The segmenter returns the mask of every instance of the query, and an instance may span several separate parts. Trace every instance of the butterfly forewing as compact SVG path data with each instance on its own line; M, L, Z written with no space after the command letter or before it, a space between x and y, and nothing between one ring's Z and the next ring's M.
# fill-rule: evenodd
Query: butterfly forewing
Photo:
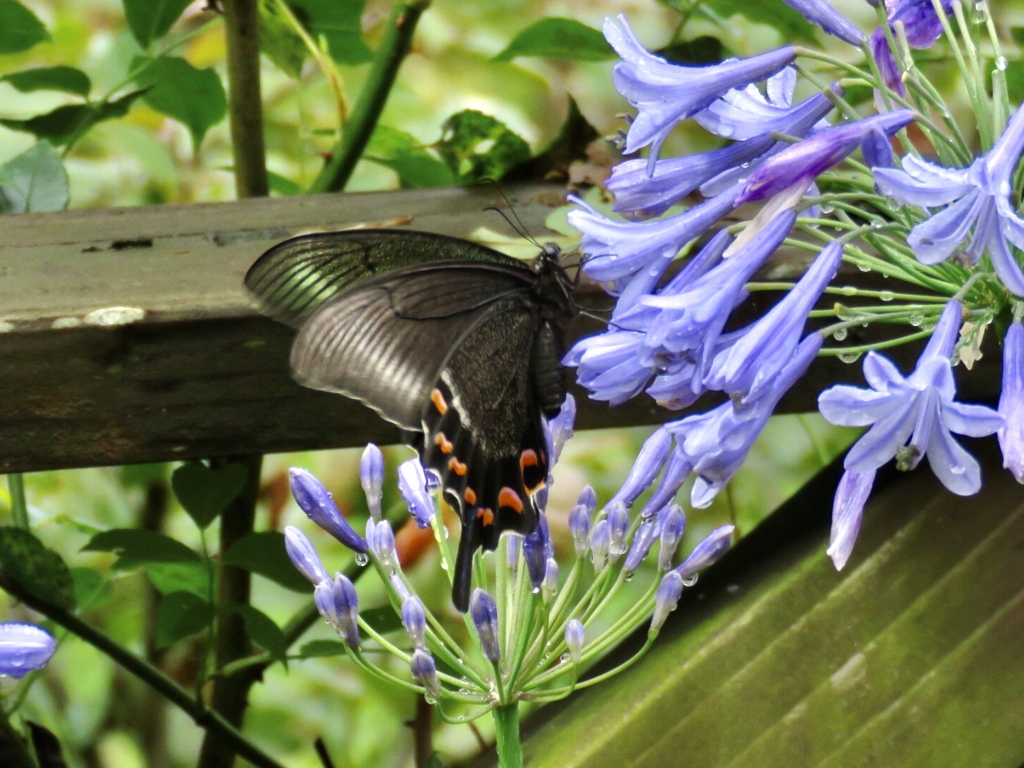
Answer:
M266 251L247 272L244 284L260 303L261 311L279 322L298 328L321 306L334 297L363 282L400 269L432 263L459 261L478 261L524 269L520 263L499 252L470 242L424 232L367 229L302 235L283 242Z

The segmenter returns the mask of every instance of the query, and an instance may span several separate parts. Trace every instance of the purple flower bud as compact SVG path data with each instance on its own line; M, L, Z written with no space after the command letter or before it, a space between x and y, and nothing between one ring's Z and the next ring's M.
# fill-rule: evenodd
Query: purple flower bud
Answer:
M319 582L314 591L314 602L319 612L334 628L350 648L357 650L360 645L357 614L358 600L353 584L344 575L339 573L333 582L329 580Z
M424 687L424 695L427 702L434 705L439 699L440 692L435 663L431 655L424 650L418 649L413 652L410 664L411 673L415 680Z
M872 169L877 167L892 168L894 164L892 150L889 139L879 128L872 128L864 138L861 145L862 152L867 166Z
M0 624L0 676L6 676L18 679L30 672L44 666L55 652L56 641L48 632L37 626L25 623L5 622Z
M1003 458L1003 466L1011 471L1018 481L1024 483L1024 328L1019 320L1012 323L1006 334L1003 345L1003 363L1001 392L998 405L998 410L1003 419L997 435Z
M626 551L626 538L629 532L630 520L625 504L613 501L609 506L607 514L610 536L610 543L609 552L613 562Z
M551 438L551 465L555 464L558 460L563 447L568 440L572 438L576 411L575 399L571 394L567 394L558 415L548 422Z
M395 540L393 531L390 524L387 520L383 520L375 525L372 542L372 546L374 551L381 563L387 567L393 567L395 559Z
M522 537L515 534L509 534L506 538L506 561L509 572L514 575L517 571L519 554L522 546Z
M403 625L415 648L424 649L426 644L424 640L426 624L426 619L424 607L422 602L417 596L409 596L403 602L401 608L401 618Z
M414 458L400 464L398 471L398 481L399 489L406 503L419 528L428 528L435 514L435 509L433 499L427 491L427 479L419 459Z
M654 518L647 518L642 521L634 535L633 541L623 566L623 572L628 575L633 574L646 557L659 533L660 526Z
M590 512L586 506L578 503L570 512L568 521L569 529L573 539L575 553L578 558L584 557L589 549L590 519Z
M853 24L824 0L784 0L785 3L797 11L809 21L819 26L826 32L854 46L858 46L865 40L865 35Z
M371 443L366 446L361 457L359 471L360 481L366 497L370 514L375 520L379 520L381 516L382 489L384 474L384 463L383 454L377 446Z
M293 565L315 586L322 581L328 581L330 577L319 558L309 538L298 528L289 525L285 527L284 532L286 552Z
M319 481L308 471L298 468L291 468L289 472L292 495L300 507L312 521L342 543L357 553L366 553L368 549L367 542L357 534L345 517L341 514L329 493Z
M526 562L528 575L535 590L539 590L542 584L546 567L546 561L549 556L547 550L549 542L545 518L541 517L534 531L523 538L523 554Z
M681 596L684 584L682 576L675 570L671 570L663 577L656 592L656 603L653 613L650 632L658 632L667 618L669 613L674 610Z
M470 615L481 642L482 649L486 658L493 664L497 664L501 656L499 641L497 606L492 597L484 589L478 588L473 591L470 602Z
M631 505L639 495L649 487L666 462L672 443L672 436L667 430L659 429L652 434L644 443L624 483L613 499L611 503L620 502L627 506Z
M593 526L590 539L591 551L591 559L596 573L602 572L608 563L608 558L611 541L611 535L610 526L607 519L602 519Z
M591 485L588 484L583 487L578 496L576 504L585 508L588 515L592 515L597 506L597 494Z
M544 577L542 581L541 590L542 599L545 604L549 604L558 588L559 576L559 567L557 561L553 558L548 558L546 565Z
M837 488L834 500L830 542L827 553L832 559L837 570L842 570L850 556L858 534L861 522L863 509L872 489L876 473L873 469L866 472L857 472L846 470L843 475Z
M565 631L565 639L570 659L574 665L578 665L581 659L582 648L585 641L585 629L582 623L578 619L573 619L568 622Z
M728 550L734 530L734 526L728 525L717 528L708 535L674 571L680 575L684 581L690 580L696 576L697 572L713 564Z
M679 505L673 504L664 515L660 539L660 546L658 567L660 572L670 570L672 559L685 530L686 520L683 510Z

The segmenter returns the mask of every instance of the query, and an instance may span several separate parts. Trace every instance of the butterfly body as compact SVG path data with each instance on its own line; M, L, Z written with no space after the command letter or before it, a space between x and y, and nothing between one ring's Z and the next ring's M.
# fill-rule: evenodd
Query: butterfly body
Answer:
M531 533L539 517L533 497L547 479L548 451L542 418L556 415L566 395L560 327L574 313L569 280L556 262L557 252L547 249L531 265L471 242L425 233L397 230L358 230L295 237L268 250L251 268L244 281L268 315L299 328L290 359L294 377L304 385L358 399L401 428L427 468L439 477L446 499L459 511L463 526L454 576L453 599L460 611L468 607L473 553L479 548L494 549L502 532Z

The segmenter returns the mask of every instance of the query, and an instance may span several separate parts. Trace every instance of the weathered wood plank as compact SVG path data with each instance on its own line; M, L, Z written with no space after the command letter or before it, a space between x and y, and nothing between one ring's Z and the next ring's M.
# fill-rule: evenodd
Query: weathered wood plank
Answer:
M505 232L506 226L487 206L506 206L499 193L486 187L251 200L227 203L75 211L0 217L0 472L164 460L254 452L275 452L395 441L398 433L365 408L342 398L303 389L291 381L286 368L292 331L257 315L240 287L246 269L269 246L301 231L354 227L403 226L465 237L484 227ZM564 200L564 189L537 185L504 190L527 230L544 240L544 218ZM644 397L614 410L581 397L581 428L651 423L666 417ZM813 409L813 398L825 381L856 377L855 369L834 362L815 367L806 385L782 403L787 410ZM589 322L584 317L569 335L580 336Z

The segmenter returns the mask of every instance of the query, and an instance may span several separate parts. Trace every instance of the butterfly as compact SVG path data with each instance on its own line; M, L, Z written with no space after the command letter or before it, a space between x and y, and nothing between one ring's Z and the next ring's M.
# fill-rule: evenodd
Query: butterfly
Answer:
M557 415L566 396L566 377L560 362L564 352L561 328L576 312L572 297L572 282L557 262L558 248L549 246L530 264L478 244L447 236L407 230L368 229L301 235L266 250L248 271L244 283L266 315L298 329L289 360L294 379L306 387L339 393L362 402L402 429L406 440L419 454L424 467L436 474L447 502L459 512L462 528L453 579L452 601L461 612L468 610L473 558L477 549L494 550L503 531L530 534L541 515L534 498L547 480L549 456L543 419Z

